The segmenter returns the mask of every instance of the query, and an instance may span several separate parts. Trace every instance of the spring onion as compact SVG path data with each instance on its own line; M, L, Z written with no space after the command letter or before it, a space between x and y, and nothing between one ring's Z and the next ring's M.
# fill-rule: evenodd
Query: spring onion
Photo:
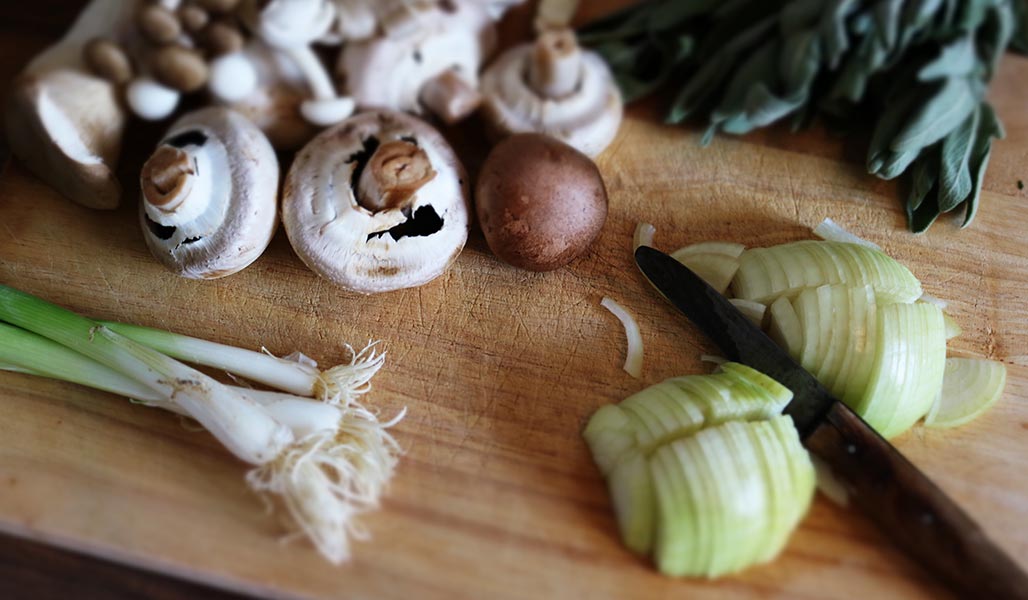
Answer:
M618 303L609 297L604 297L601 301L601 305L613 314L622 324L626 333L627 343L626 357L623 368L630 375L635 378L641 377L644 354L643 343L640 331L637 323L632 315Z
M358 353L348 346L351 357L350 362L322 371L317 370L316 364L279 358L265 352L257 352L152 328L113 322L102 322L108 329L178 360L223 370L256 382L297 395L317 398L336 404L345 404L366 391L368 382L382 366L385 356L376 352L373 343Z
M964 358L947 358L945 366L945 371L941 392L925 419L925 426L937 428L948 428L963 425L977 418L997 402L1002 395L1006 381L1006 367L1000 362L982 359Z
M395 467L398 448L386 429L393 423L380 423L374 414L354 402L335 406L287 401L279 395L280 410L307 416L280 420L252 394L227 386L155 350L121 335L108 327L7 286L0 286L0 319L9 325L0 332L1 362L13 364L21 370L72 380L123 394L128 391L162 407L173 406L199 422L236 456L255 467L247 476L248 484L258 493L278 498L286 508L285 517L293 527L307 535L326 558L337 563L348 557L350 538L364 535L353 518L377 506L378 500ZM51 354L29 350L28 338L15 329L39 335L93 361L96 365L68 360L63 365ZM119 374L138 390L119 389L104 369ZM325 407L331 409L335 422L325 420ZM312 418L308 407L317 405L317 415Z
M767 376L737 363L726 362L715 375L675 377L639 392L619 404L600 407L582 433L607 481L623 541L630 550L642 555L652 554L659 569L665 574L717 577L776 557L809 506L814 489L814 469L790 418L779 414L791 398L791 392Z

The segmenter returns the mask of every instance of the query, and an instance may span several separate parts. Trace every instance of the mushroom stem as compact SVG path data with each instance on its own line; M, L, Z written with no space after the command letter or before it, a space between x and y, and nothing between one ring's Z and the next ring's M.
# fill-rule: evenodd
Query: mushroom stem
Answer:
M426 81L420 90L419 99L430 111L449 125L457 123L475 111L482 101L482 97L478 90L457 74L455 70L450 69Z
M153 206L165 211L171 211L178 207L188 195L195 173L194 166L188 154L179 148L163 145L144 163L140 178L144 201Z
M582 62L582 54L573 31L569 29L547 30L540 34L532 50L528 71L529 85L541 96L548 98L561 98L573 92L581 80Z
M209 154L198 151L202 146L190 145L181 148L168 144L162 144L146 162L140 175L144 211L151 220L165 226L178 226L196 219L208 209L215 193L215 173L223 173L226 165L213 162ZM216 219L221 217L211 216Z
M356 195L358 203L365 208L373 212L402 208L409 206L416 192L426 183L433 179L436 174L425 151L415 144L405 141L391 141L378 146L360 177Z

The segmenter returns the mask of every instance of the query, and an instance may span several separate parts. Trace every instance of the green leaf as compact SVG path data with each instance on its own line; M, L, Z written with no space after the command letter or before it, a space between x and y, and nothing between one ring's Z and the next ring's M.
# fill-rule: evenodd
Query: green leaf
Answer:
M951 78L946 81L932 98L917 109L911 118L897 134L890 144L890 149L898 154L920 149L930 145L941 139L960 124L975 107L980 99L971 81L965 78Z
M820 70L822 57L820 41L816 34L811 31L797 33L786 38L778 60L779 75L786 93L790 94L808 89Z
M929 193L922 203L915 210L908 202L907 209L908 228L914 233L923 233L933 224L940 214L937 203L936 194Z
M926 64L918 73L918 80L925 82L953 77L965 77L972 74L979 63L973 37L968 35L942 47L939 56L934 60Z
M911 170L911 187L907 202L909 209L916 210L936 185L938 178L938 163L937 149L929 148L913 163Z
M827 0L820 24L820 30L824 47L826 61L831 69L836 69L843 55L849 49L849 39L846 20L859 6L859 0Z
M980 109L975 109L964 122L944 139L941 146L939 176L939 192L938 207L941 212L948 212L964 201L972 188L972 181L969 164L980 117Z
M970 169L973 182L971 192L967 198L964 217L961 227L967 227L973 220L977 211L981 191L990 156L992 139L1002 139L1005 133L991 106L984 101L980 108L981 115L978 124L978 128L970 162Z

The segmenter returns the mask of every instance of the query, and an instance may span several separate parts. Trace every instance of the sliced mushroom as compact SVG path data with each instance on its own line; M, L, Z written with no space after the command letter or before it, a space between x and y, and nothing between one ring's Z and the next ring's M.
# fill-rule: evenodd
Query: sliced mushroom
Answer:
M535 43L517 46L502 54L482 75L485 115L497 137L523 132L539 132L558 138L591 157L597 156L615 137L622 118L623 105L620 93L606 64L596 53L580 49L572 30L567 29L542 31Z
M87 42L97 37L118 38L131 27L135 3L122 0L94 0L80 14L62 40L35 58L13 84L5 111L5 121L11 150L30 170L68 198L87 207L107 209L116 207L120 203L121 189L114 172L119 158L122 134L127 115L120 103L116 86L90 72L83 59Z
M392 11L380 17L380 27L384 33L376 37L346 44L340 57L336 72L347 82L347 91L361 108L380 107L420 114L427 110L449 124L459 121L472 112L480 102L477 75L484 60L496 45L496 33L493 21L482 4L465 2L389 3L398 6Z
M214 279L237 272L255 261L269 244L277 223L278 163L272 147L261 131L245 117L224 107L209 107L185 115L175 123L144 166L140 179L142 194L140 219L146 242L152 253L161 263L181 276L194 279Z
M435 129L415 117L392 111L371 111L356 115L319 135L299 152L286 177L283 194L283 223L294 250L313 271L349 290L368 294L422 285L442 274L456 258L466 242L469 226L469 188L464 169L452 149Z

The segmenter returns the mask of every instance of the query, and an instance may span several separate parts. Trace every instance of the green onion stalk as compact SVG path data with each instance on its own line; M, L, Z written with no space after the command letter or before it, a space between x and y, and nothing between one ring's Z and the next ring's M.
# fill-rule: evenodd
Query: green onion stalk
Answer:
M349 539L366 537L355 517L376 507L396 465L399 447L388 431L404 414L384 423L356 400L385 359L370 346L354 354L350 364L321 373L309 362L296 362L154 330L96 322L7 286L0 286L0 369L64 380L117 394L195 419L239 459L255 467L245 476L250 487L264 498L276 498L284 505L287 524L306 535L326 558L337 564L349 557ZM178 357L250 377L269 386L282 386L286 393L227 386L151 347L173 348ZM129 332L139 339L134 340L118 331Z

